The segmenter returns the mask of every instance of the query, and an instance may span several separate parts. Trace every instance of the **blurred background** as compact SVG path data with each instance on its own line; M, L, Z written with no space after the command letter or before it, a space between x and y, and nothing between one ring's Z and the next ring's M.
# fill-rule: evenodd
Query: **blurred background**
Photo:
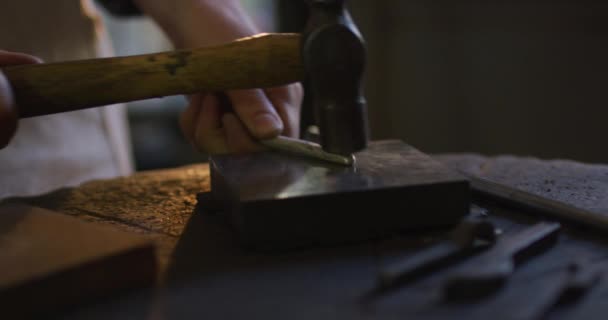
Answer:
M483 0L419 0L390 1L349 0L350 9L368 44L369 59L366 87L373 139L399 138L428 153L475 152L489 155L512 154L545 158L565 158L583 161L608 163L608 150L604 146L608 115L608 93L606 89L608 70L608 4L598 1L571 0L551 1ZM168 167L206 160L204 156L195 152L183 141L177 125L178 113L186 106L183 97L174 97L131 103L129 111L137 169ZM145 18L118 18L106 15L117 55L129 55L170 49L170 45L153 23ZM306 8L301 0L243 0L245 5L265 31L300 31L306 19Z

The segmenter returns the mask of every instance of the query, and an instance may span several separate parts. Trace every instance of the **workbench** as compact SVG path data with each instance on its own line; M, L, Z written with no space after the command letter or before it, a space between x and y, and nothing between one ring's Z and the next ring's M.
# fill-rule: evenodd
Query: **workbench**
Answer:
M289 253L254 253L243 251L229 230L220 223L212 213L195 212L196 194L209 189L208 165L200 164L180 168L136 173L129 177L90 182L78 187L60 190L44 196L17 200L100 224L109 225L130 232L141 234L156 242L160 269L158 289L138 289L71 310L61 316L70 319L105 319L130 318L159 319L241 319L245 318L284 319L513 319L521 309L543 293L542 289L555 284L572 257L601 261L607 254L608 236L576 228L563 233L557 246L546 253L519 268L505 289L495 296L474 304L447 304L438 299L438 276L432 276L393 293L371 304L360 304L360 297L375 286L378 270L384 265L403 256L433 239L433 233L416 233L379 241L328 248L301 250ZM510 156L486 157L470 154L435 156L453 168L608 215L608 165L592 165L562 160L548 161ZM487 210L491 220L506 232L544 218L489 203L479 203L477 210ZM551 315L551 319L567 319L571 310L565 309ZM608 304L598 302L596 310L598 316L608 312ZM379 209L391 210L379 203Z

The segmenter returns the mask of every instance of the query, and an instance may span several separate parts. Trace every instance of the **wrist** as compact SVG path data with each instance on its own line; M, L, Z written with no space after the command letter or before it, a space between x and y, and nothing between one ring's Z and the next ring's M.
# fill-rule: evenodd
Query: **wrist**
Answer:
M191 20L183 22L180 27L183 38L181 39L182 43L176 42L176 45L186 47L196 47L217 45L229 42L244 37L250 36L261 32L242 7L239 0L225 0L221 1L211 0L184 0L193 4L188 7L192 9L191 14Z

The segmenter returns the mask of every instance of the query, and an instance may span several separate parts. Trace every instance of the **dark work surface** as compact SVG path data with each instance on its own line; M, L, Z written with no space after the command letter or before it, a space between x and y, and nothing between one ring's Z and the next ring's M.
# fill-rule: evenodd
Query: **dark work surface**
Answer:
M599 240L581 241L568 234L564 235L558 247L521 268L503 292L488 300L472 304L448 305L441 301L439 292L440 274L401 290L396 291L370 303L361 303L360 297L373 288L378 269L413 250L428 240L428 235L409 236L384 242L276 255L246 253L240 249L230 232L204 214L198 214L192 217L177 246L173 258L173 264L168 271L171 285L161 293L161 310L153 313L171 318L197 319L203 315L210 319L241 319L246 317L280 319L399 319L405 316L410 319L451 319L456 316L471 319L517 319L518 312L526 312L525 306L543 296L543 290L553 287L571 260L577 258L599 261L606 256L605 246ZM503 210L492 210L492 220L498 223L506 233L535 220ZM101 318L115 316L115 312L106 313L102 306L93 313L101 312ZM130 304L126 309L119 308L119 315L134 308ZM595 304L600 308L605 308L602 300ZM90 310L84 313L88 318Z
M263 152L254 154L213 156L210 160L211 178L211 193L214 199L223 203L227 214L246 245L260 249L269 250L342 243L379 237L399 231L435 227L446 227L456 224L468 211L470 196L468 181L461 175L405 143L395 140L372 142L366 150L356 153L354 166L343 166L275 152Z
M211 216L201 213L193 215L176 246L170 267L167 272L169 285L160 292L155 308L149 307L153 314L162 318L198 319L202 316L209 319L241 319L245 318L284 319L404 319L490 319L523 319L529 308L558 284L568 264L577 259L599 263L607 256L606 242L576 231L564 233L557 247L522 266L504 289L496 295L484 300L472 303L452 304L441 301L440 284L445 271L373 300L365 300L361 298L374 288L379 269L425 245L438 234L408 235L386 241L322 249L307 250L286 254L255 254L244 251L234 239L233 234ZM75 319L97 315L99 319L130 315L142 302L126 305L122 297L107 304L110 310L102 305L81 311ZM514 212L488 206L491 218L506 234L538 220ZM597 298L596 308L608 311L603 299Z
M157 291L131 292L73 310L59 317L70 319L239 319L244 318L287 319L525 319L526 307L541 299L561 278L566 266L575 258L602 264L608 253L607 236L583 230L567 230L554 249L521 266L506 287L499 294L477 303L455 304L442 302L438 284L444 275L440 273L371 302L361 303L360 297L374 287L378 271L384 266L428 244L441 233L410 233L385 241L311 250L302 250L286 254L256 254L243 251L231 231L218 222L216 216L192 212L196 192L208 190L209 183L206 165L171 170L140 173L132 177L92 183L33 199L27 202L105 224L109 223L125 230L146 233L157 240L160 250L163 284ZM594 207L598 213L608 212L603 199L608 199L607 166L589 165L565 161L544 161L520 158L486 158L475 156L453 156L440 158L454 167L550 197L567 201L575 205ZM543 219L489 204L479 203L489 211L490 218L506 233ZM579 317L573 308L562 308L551 314L550 319L604 319L608 306L605 302L608 284L591 293L589 300L583 302L591 306L586 317Z
M0 209L0 310L6 319L26 317L25 315L43 314L97 299L125 288L139 288L153 286L155 282L156 268L153 244L136 234L118 231L113 228L84 222L79 219L34 207L14 205L2 205ZM28 308L22 308L25 302Z

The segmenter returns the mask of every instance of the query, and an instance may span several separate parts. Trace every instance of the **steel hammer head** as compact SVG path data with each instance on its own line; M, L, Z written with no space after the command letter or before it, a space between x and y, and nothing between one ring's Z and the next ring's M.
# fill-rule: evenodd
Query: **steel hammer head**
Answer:
M366 101L363 95L362 82L366 61L366 53L363 39L346 9L344 0L308 0L311 11L310 18L302 40L302 56L308 82L309 80L316 120L320 128L321 144L326 151L339 154L348 155L366 148L368 140L368 128L366 106Z

